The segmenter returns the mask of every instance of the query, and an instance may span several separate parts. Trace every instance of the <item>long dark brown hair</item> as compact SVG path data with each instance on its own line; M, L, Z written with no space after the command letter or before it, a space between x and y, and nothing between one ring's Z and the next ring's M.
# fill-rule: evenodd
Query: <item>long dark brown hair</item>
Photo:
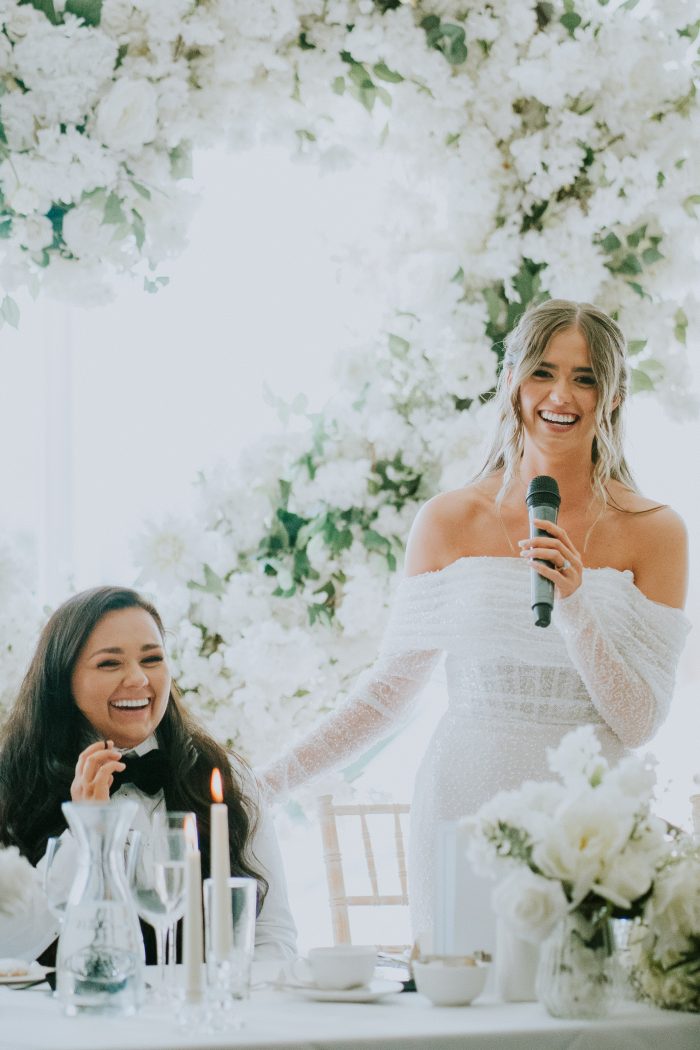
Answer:
M0 843L14 845L34 864L43 856L48 837L61 834L66 825L60 805L69 799L77 758L94 731L73 700L71 681L76 662L94 628L105 615L116 610L141 608L152 617L165 643L164 626L155 607L139 593L127 588L103 586L75 594L55 611L44 628L28 670L0 738ZM210 872L210 775L215 766L222 774L224 800L228 807L231 873L258 879L260 908L268 887L265 879L255 869L249 845L258 817L257 804L232 770L231 761L246 775L243 760L222 748L187 712L173 683L164 716L156 730L156 739L167 760L165 803L167 810L193 811L197 816L204 877Z

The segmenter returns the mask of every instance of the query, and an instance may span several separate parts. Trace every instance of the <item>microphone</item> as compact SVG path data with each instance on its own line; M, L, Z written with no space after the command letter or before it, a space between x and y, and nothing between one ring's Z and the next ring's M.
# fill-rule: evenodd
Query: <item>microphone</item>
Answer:
M561 500L557 481L552 477L543 474L532 479L528 487L526 498L530 523L530 537L535 538L549 535L547 531L533 525L533 518L539 518L556 523ZM545 627L550 624L554 598L554 582L540 575L533 566L531 573L531 603L536 626ZM542 559L536 559L553 568L553 563Z

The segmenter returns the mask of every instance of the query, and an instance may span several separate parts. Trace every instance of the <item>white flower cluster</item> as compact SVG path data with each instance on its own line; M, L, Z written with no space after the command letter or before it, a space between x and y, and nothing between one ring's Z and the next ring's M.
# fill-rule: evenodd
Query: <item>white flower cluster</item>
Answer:
M563 775L563 782L526 783L521 789L500 793L464 822L469 834L468 852L473 864L492 875L508 873L494 894L494 905L522 938L541 941L567 912L585 908L588 914L601 908L618 917L633 915L639 902L650 892L658 866L667 854L664 822L651 815L650 807L655 780L651 766L635 756L628 756L611 770L602 755L593 726L580 727L566 736L557 750L549 753L550 769Z
M246 454L236 469L209 474L202 486L198 521L149 531L137 551L143 582L158 586L172 607L176 665L190 702L255 762L266 762L342 698L353 677L372 657L385 614L388 583L419 498L462 483L476 470L489 411L478 398L494 385L500 342L529 301L550 295L594 300L617 315L632 342L634 390L655 389L681 412L688 399L684 370L686 333L700 330L700 307L696 292L698 199L692 152L700 115L694 92L699 39L692 29L692 4L558 2L551 4L426 0L392 6L370 0L262 0L254 6L223 2L210 8L226 14L226 43L210 52L209 64L236 84L225 115L212 87L201 94L236 143L280 139L328 172L353 170L369 190L340 213L324 217L346 275L368 305L337 365L339 392L305 435L271 439ZM596 869L594 882L614 900L635 892L634 876L620 859L614 869ZM572 857L551 855L551 864L564 872Z
M672 402L677 417L687 405L685 337L700 330L697 216L700 205L693 151L700 136L700 107L695 90L700 42L692 0L506 2L343 0L108 0L79 7L97 14L88 24L64 5L54 20L30 4L0 0L5 93L0 98L7 148L0 148L1 230L6 248L0 281L9 291L31 270L49 285L154 261L175 250L186 210L175 192L188 142L205 142L223 134L235 145L279 141L328 172L356 171L371 191L327 219L345 273L369 305L338 365L339 393L307 435L273 439L250 451L235 470L213 474L202 484L199 515L193 526L171 521L145 535L137 551L144 583L158 586L177 636L176 667L191 702L254 760L265 761L334 704L375 648L388 588L417 499L470 477L488 412L479 400L494 385L501 342L526 305L548 295L594 300L615 314L632 341L634 390L654 389Z
M645 909L644 924L634 931L631 947L633 966L633 981L642 994L658 1006L700 1012L700 846L684 843L661 869L655 881L652 895Z

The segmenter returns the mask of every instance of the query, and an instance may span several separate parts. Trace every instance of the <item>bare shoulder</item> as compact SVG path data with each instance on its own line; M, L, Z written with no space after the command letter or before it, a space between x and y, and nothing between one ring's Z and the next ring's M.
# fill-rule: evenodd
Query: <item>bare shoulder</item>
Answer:
M688 570L688 536L686 526L681 516L670 506L647 498L620 485L612 494L619 509L623 512L636 585L651 600L677 608L683 608L687 592Z
M484 516L490 503L488 486L479 481L457 489L438 494L421 507L415 519L407 542L405 572L410 575L440 570L465 553L465 546L470 528Z

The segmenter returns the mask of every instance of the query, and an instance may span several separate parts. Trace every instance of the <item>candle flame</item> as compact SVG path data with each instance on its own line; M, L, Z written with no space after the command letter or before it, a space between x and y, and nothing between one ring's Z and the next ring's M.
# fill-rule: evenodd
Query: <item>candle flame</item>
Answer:
M215 767L212 772L211 779L211 795L215 803L222 803L223 801L222 778L219 769Z
M196 819L194 815L187 815L184 820L184 833L188 851L196 851L198 848L198 841Z

